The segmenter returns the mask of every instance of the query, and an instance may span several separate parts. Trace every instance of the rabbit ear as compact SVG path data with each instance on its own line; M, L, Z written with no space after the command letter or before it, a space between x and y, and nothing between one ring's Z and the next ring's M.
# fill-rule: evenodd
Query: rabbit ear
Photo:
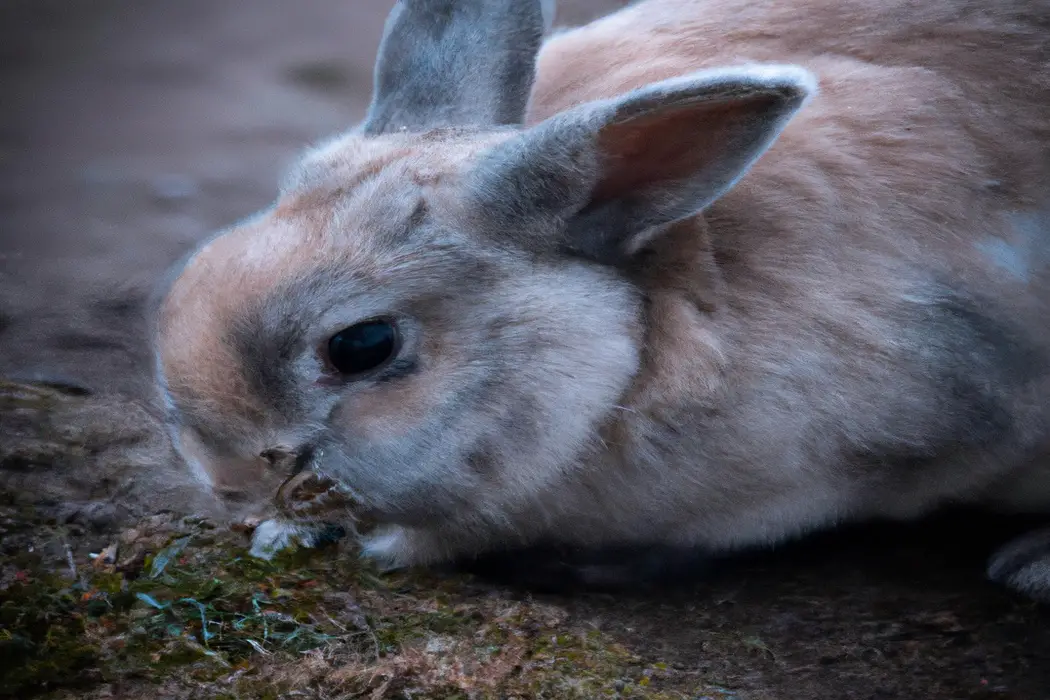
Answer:
M400 130L421 131L440 126L492 126L518 124L522 121L534 73L536 56L543 38L545 17L539 0L399 0L388 17L375 68L373 99L362 129L368 135Z
M475 193L501 230L518 233L525 239L544 229L537 219L545 219L558 233L557 246L610 264L635 251L674 222L698 213L729 190L772 144L788 122L816 90L816 78L798 66L762 65L695 73L646 86L617 98L585 104L556 116L487 153L475 173Z

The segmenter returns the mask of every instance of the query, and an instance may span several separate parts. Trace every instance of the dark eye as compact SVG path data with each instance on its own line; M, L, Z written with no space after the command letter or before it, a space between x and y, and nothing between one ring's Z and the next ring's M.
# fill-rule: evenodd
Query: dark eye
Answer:
M332 367L344 375L359 375L378 368L394 357L398 350L398 333L393 324L384 320L370 320L343 329L330 338L327 345L328 360Z

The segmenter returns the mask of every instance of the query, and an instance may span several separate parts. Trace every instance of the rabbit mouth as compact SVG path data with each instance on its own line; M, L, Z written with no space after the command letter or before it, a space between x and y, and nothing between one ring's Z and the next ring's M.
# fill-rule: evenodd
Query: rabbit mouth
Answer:
M274 498L274 504L281 515L294 520L344 519L348 517L355 522L364 525L368 518L364 513L360 499L347 487L338 481L327 476L317 469L321 452L319 450L310 452L296 463L296 470L279 487Z

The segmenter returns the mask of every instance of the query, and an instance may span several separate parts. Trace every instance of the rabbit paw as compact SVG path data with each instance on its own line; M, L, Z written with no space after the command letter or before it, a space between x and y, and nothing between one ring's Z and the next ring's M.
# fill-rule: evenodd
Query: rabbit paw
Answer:
M388 526L376 530L361 538L361 557L372 560L381 571L390 571L418 565L426 565L445 558L445 554L436 539L425 531L396 526Z
M342 538L346 533L342 527L326 523L298 523L282 519L272 519L260 523L252 535L252 543L248 554L259 559L270 560L281 551L298 547L313 548Z
M992 581L1006 586L1037 601L1050 603L1050 528L1042 528L1010 542L995 553L989 562L987 574Z

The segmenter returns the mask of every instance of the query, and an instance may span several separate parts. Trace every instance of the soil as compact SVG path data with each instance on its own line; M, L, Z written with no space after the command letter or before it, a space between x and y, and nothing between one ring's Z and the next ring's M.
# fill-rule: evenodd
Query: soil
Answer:
M269 203L281 171L305 145L345 128L363 115L370 92L371 67L389 0L180 0L6 0L0 14L0 375L23 383L0 386L1 588L9 592L31 547L34 566L62 570L71 558L82 568L122 532L163 508L185 513L206 507L184 480L148 403L149 358L143 330L151 290L167 268L203 237ZM874 525L820 537L729 563L707 578L672 591L631 595L538 595L454 577L437 586L476 600L526 601L566 630L591 630L620 651L601 662L625 676L603 690L627 697L686 697L793 698L1050 698L1050 611L984 582L983 568L990 551L1029 523L957 512L919 525ZM334 690L313 676L298 690L231 689L201 682L192 693L154 676L147 687L98 678L76 691L100 697L354 697L355 690ZM622 3L598 0L561 0L559 22L573 24ZM406 685L372 685L360 697L409 697ZM556 692L517 689L518 697L562 697ZM415 647L407 645L387 657L402 662ZM640 682L639 667L657 680ZM418 582L412 596L427 599ZM336 571L326 584L341 585Z

